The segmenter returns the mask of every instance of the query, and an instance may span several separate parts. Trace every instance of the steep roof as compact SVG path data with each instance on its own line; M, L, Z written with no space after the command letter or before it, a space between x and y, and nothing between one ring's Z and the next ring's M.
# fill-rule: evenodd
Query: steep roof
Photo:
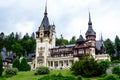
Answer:
M7 52L1 51L0 55L1 54L2 55L2 59L5 60L7 56L6 53Z
M101 40L97 40L96 43L96 48L98 51L102 50L100 51L105 52L105 48L103 42Z
M4 46L3 49L1 51L2 59L5 60L7 56L6 53L6 48Z
M79 37L79 39L77 39L77 43L80 44L84 42L85 42L85 40L81 34Z
M88 25L88 29L85 35L87 36L85 37L90 36L95 36L96 38L96 33L93 29L92 27L92 23L90 13L89 11L89 18Z
M49 22L49 20L47 16L47 4L45 7L44 17L41 23L42 26L39 26L42 27L43 26L44 27L44 31L49 31L50 27Z
M13 59L16 55L17 54L13 53L9 55L5 58L8 59Z

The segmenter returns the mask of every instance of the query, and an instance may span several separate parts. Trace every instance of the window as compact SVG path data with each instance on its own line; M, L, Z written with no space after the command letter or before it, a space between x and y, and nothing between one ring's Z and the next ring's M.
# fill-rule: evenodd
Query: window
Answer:
M84 50L83 49L79 49L79 52L77 53L82 54L84 53Z

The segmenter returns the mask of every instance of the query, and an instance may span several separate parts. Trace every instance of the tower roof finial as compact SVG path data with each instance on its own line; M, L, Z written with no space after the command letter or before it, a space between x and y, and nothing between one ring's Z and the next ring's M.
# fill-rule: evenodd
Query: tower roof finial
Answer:
M81 34L81 29L80 31L80 36Z
M101 32L101 41L103 41L103 37Z
M46 0L45 9L44 15L46 16L47 14L47 0Z
M89 20L88 24L91 25L92 25L91 17L90 12L89 10Z
M89 13L89 18L88 25L88 29L86 33L86 37L91 36L95 36L96 38L96 33L92 28L92 24L90 12Z

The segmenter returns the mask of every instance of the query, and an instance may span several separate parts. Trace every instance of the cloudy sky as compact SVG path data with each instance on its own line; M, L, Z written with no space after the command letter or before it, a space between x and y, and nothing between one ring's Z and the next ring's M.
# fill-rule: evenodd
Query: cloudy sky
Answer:
M49 20L52 25L54 23L56 26L56 33L57 37L60 37L60 34L62 34L64 38L69 39L73 36L79 37L81 30L81 34L85 37L85 33L88 28L88 14L90 10L93 25L93 29L96 31L97 35L97 39L99 39L101 33L103 34L103 38L105 39L110 38L111 40L115 40L114 39L117 34L120 38L120 0L47 0L48 14ZM40 25L44 15L44 12L46 0L0 0L0 32L4 32L5 34L9 34L12 32L20 32L24 35L27 31L30 34L37 31Z

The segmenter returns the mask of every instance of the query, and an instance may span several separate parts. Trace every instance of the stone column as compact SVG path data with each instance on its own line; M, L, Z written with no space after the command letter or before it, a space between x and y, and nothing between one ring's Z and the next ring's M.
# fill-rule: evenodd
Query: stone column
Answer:
M53 60L53 67L55 70L54 62Z
M52 60L50 64L52 69L53 69L53 62Z
M55 61L57 62L57 69L59 66L59 61Z
M70 60L68 60L68 66L70 66Z
M51 62L49 60L49 67L51 67Z
M72 60L69 60L69 67L73 66L72 65Z
M66 67L65 62L65 60L62 62L64 62L63 66L64 64L64 69Z
M66 60L66 65L68 68L69 63L68 65L68 60Z
M46 66L48 67L49 64L47 63L50 61L46 61Z
M58 68L60 68L60 61L58 61Z

